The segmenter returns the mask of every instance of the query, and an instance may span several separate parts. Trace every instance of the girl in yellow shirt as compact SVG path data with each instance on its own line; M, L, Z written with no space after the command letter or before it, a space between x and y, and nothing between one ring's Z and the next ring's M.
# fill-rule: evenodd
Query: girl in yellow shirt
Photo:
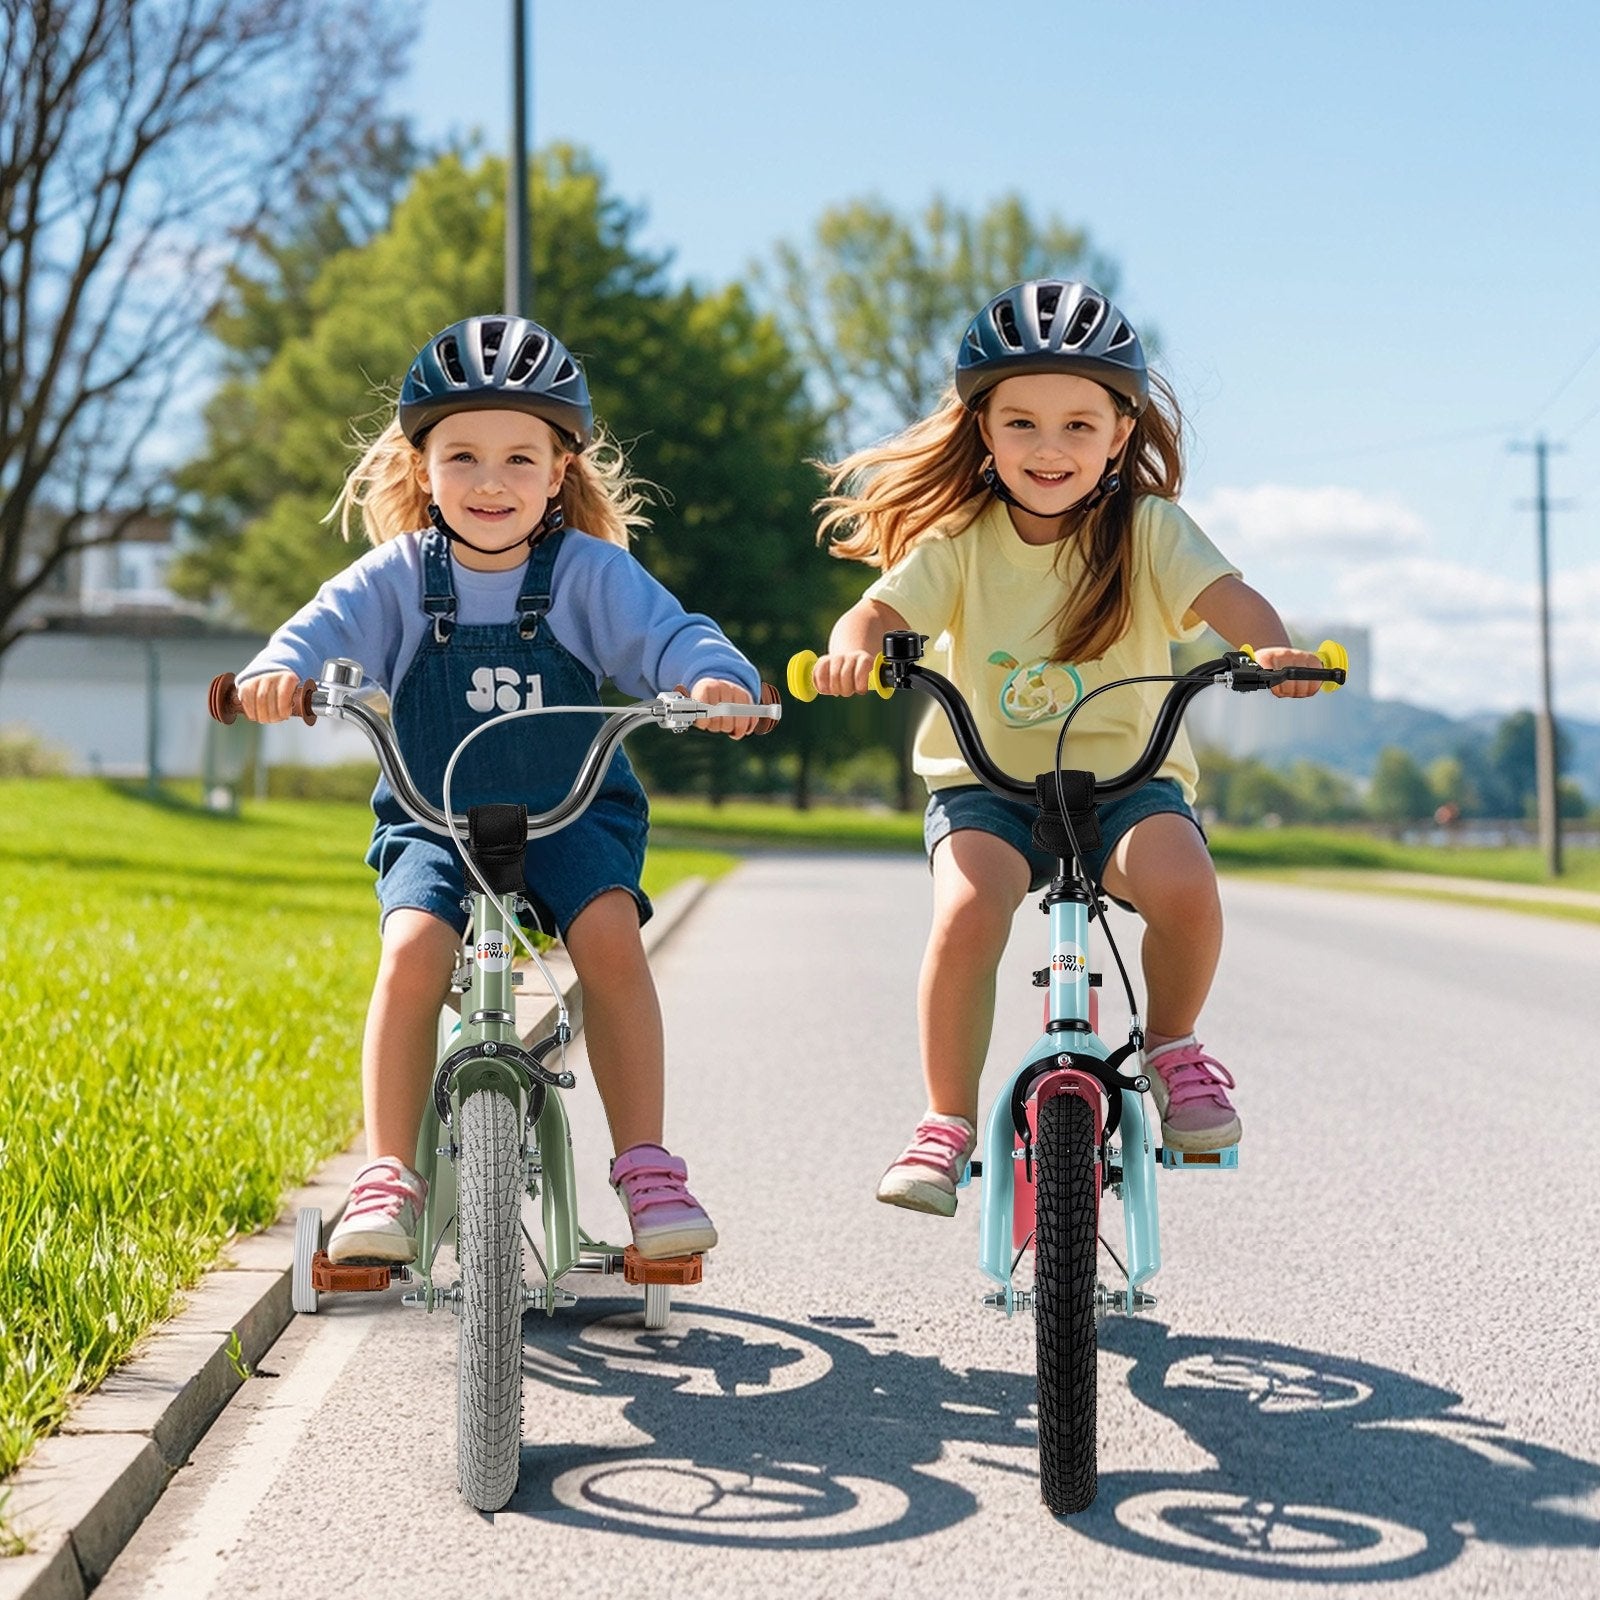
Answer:
M820 693L865 693L884 632L910 628L934 641L941 667L965 695L999 767L1025 779L1053 767L1060 720L1101 681L1169 670L1169 644L1210 626L1233 646L1249 640L1263 666L1320 665L1317 657L1291 647L1282 620L1175 503L1182 482L1181 423L1170 387L1150 374L1134 328L1099 292L1082 283L1039 279L1008 288L972 319L957 354L956 389L930 417L834 466L821 531L836 553L883 569L862 599L838 620L814 676ZM919 987L919 1023L929 1110L878 1188L878 1199L912 1209L953 1215L956 1182L975 1142L978 1083L993 1023L995 971L1022 896L1050 879L1055 861L1031 842L1032 808L991 794L967 770L934 707L918 736L914 763L931 790L925 822L935 909ZM1221 953L1222 919L1214 869L1192 805L1196 771L1182 734L1160 774L1138 792L1099 808L1101 845L1086 862L1109 894L1137 909L1147 925L1141 953L1148 998L1144 1061L1169 1147L1211 1151L1237 1143L1242 1125L1226 1093L1234 1079L1200 1044L1194 1031ZM1142 687L1096 698L1072 724L1070 764L1106 775L1125 769L1142 749L1150 722ZM1290 682L1273 689L1278 695L1310 695L1318 684Z

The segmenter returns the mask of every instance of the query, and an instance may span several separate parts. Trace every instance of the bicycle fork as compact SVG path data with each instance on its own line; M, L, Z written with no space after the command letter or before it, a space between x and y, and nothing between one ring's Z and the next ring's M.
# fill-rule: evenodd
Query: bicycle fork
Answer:
M1094 1121L1096 1162L1096 1231L1103 1183L1109 1182L1122 1201L1128 1257L1126 1290L1108 1293L1104 1303L1125 1311L1137 1309L1143 1298L1140 1289L1161 1267L1155 1171L1155 1145L1143 1095L1131 1090L1111 1090L1120 1096L1119 1147L1107 1148L1104 1107L1107 1090L1089 1067L1108 1060L1107 1048L1090 1028L1087 904L1073 894L1049 895L1050 956L1046 1030L1010 1076L992 1106L984 1129L979 1264L984 1275L1000 1287L985 1302L1012 1312L1032 1303L1020 1297L1011 1279L1033 1235L1035 1188L1027 1172L1019 1182L1016 1166L1027 1161L1036 1131L1039 1106L1058 1095L1073 1095L1088 1104ZM1018 1113L1025 1114L1030 1137L1026 1147L1017 1135Z

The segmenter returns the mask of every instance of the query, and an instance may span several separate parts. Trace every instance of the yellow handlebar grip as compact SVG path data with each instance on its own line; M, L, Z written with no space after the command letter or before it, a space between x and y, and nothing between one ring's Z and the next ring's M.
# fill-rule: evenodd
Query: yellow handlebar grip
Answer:
M1333 640L1324 640L1318 649L1317 654L1325 667L1331 670L1338 669L1348 672L1348 653L1343 645ZM1328 682L1321 685L1323 693L1335 690L1341 686L1333 682Z
M807 650L794 654L787 663L786 678L788 691L797 701L808 702L818 697L813 675L818 658L815 651Z
M894 690L892 686L884 682L881 672L885 662L885 656L880 651L875 657L871 673L871 681L874 691L882 698L887 700L893 696Z

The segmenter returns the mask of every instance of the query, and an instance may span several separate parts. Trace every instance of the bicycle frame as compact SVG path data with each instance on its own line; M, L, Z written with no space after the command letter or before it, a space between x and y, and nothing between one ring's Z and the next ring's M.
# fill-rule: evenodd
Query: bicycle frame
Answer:
M1026 1082L1028 1098L1036 1105L1059 1094L1072 1094L1088 1103L1094 1119L1098 1179L1113 1166L1106 1146L1103 1085L1073 1062L1076 1055L1107 1061L1111 1052L1090 1027L1087 891L1063 873L1046 897L1050 946L1045 1030L1008 1078L992 1106L984 1129L979 1260L980 1270L1002 1289L1000 1300L1009 1315L1018 1305L1012 1279L1024 1247L1018 1215L1019 1196L1015 1168L1023 1154L1011 1111L1020 1085ZM1134 1291L1155 1275L1161 1264L1154 1147L1144 1095L1125 1088L1120 1093L1121 1175L1112 1187L1121 1194L1126 1232L1128 1285L1123 1305L1131 1309L1136 1303Z

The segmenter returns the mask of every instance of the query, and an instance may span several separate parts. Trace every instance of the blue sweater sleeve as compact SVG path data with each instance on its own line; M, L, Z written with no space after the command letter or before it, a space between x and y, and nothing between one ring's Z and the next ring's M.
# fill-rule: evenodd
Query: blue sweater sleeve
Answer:
M561 610L559 622L554 606L550 617L569 648L595 670L598 677L611 679L624 694L642 698L680 685L690 688L704 677L717 677L741 684L754 697L760 693L759 673L707 615L686 612L676 598L625 549L585 537L580 541L570 538L555 571L554 593Z
M268 671L292 671L303 677L317 677L326 661L339 656L359 661L367 678L392 695L396 686L397 669L409 660L426 622L416 595L415 562L407 541L396 540L369 552L324 583L311 600L273 633L267 644L238 675L240 681Z

